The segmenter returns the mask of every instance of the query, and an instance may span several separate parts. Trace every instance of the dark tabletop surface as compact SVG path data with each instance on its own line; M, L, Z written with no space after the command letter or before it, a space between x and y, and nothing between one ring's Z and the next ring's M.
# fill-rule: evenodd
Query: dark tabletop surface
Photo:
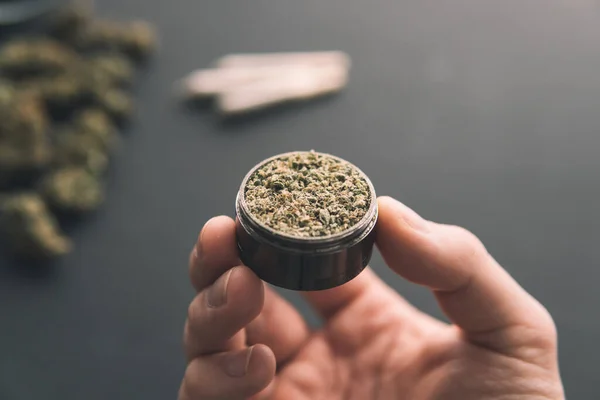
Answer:
M114 163L107 204L96 216L75 228L76 251L45 274L24 273L8 259L0 257L0 400L62 399L174 399L184 368L180 339L187 306L193 295L187 279L187 255L203 223L215 214L232 214L235 194L242 177L257 161L280 152L310 148L335 154L354 162L370 176L379 194L394 195L431 220L463 225L478 234L492 253L518 281L552 312L559 329L561 370L569 399L599 399L600 390L594 380L600 360L597 339L600 335L600 209L600 9L595 0L459 0L447 1L411 0L195 1L103 0L97 4L102 14L146 18L158 24L162 35L161 52L139 85L140 110ZM224 53L238 51L322 50L337 49L348 51L354 62L349 88L339 97L227 124L220 123L210 112L181 106L171 95L173 82ZM372 265L392 286L425 311L441 316L431 294L390 274L377 254ZM296 294L285 293L315 322Z

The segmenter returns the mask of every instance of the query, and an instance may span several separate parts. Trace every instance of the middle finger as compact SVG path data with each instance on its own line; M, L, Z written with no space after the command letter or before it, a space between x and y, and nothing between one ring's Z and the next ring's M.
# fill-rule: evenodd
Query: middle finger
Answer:
M261 343L269 346L272 350L276 358L279 367L295 355L300 348L304 345L309 338L310 334L310 329L304 319L295 308L271 288L266 285L265 292L264 306L260 315L249 324L246 329L247 343L249 345Z

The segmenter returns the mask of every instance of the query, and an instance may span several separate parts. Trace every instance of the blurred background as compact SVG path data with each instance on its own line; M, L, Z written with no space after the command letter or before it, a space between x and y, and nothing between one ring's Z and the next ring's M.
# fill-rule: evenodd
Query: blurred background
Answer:
M72 229L76 250L44 273L26 271L9 257L0 255L0 399L162 399L175 397L184 369L181 340L187 306L194 295L187 278L187 257L202 225L215 214L233 215L235 195L245 173L261 159L286 151L315 149L351 160L370 176L379 195L393 195L430 220L462 225L476 233L501 264L552 313L559 330L561 369L568 399L599 399L600 391L595 381L600 355L596 342L600 334L600 209L600 6L595 0L449 1L270 0L201 2L193 0L98 0L98 14L108 17L146 19L157 25L161 46L136 88L138 111L114 163L104 207L85 222ZM228 52L344 50L354 61L348 87L339 96L226 122L206 110L182 104L173 94L173 82ZM411 302L435 316L442 317L431 294L392 275L377 253L372 263L374 269ZM295 293L281 291L303 310L313 324L318 322Z

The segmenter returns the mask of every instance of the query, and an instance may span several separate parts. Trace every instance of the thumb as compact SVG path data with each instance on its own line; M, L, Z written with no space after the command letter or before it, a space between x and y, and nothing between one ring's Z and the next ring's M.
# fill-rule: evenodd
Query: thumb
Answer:
M425 220L408 207L389 197L381 197L379 201L379 218L376 242L384 258L391 269L408 280L432 289L444 313L467 334L467 338L480 344L500 350L530 345L556 350L556 330L550 314L518 284L488 253L482 243L471 233L460 227L438 224Z

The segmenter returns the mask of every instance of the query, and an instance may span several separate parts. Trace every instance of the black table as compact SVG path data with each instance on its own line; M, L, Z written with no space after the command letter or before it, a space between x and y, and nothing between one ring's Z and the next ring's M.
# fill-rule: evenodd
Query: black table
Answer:
M149 18L162 32L161 53L139 86L140 111L116 161L106 208L75 230L77 250L43 276L21 273L7 258L0 259L0 399L174 399L184 368L180 338L187 307L193 293L187 279L187 255L203 223L214 214L232 214L235 192L245 172L262 158L286 151L311 148L333 153L358 164L372 179L379 193L397 197L431 220L463 225L479 235L496 258L551 311L559 328L561 368L569 399L598 399L600 391L594 381L600 357L596 344L600 333L600 268L600 156L600 9L594 0L405 1L312 0L286 1L104 0L98 4L103 15ZM183 107L171 96L173 81L227 52L304 50L346 50L355 61L349 88L339 97L224 124L210 112ZM392 285L423 310L441 316L429 293L392 275L377 255L372 265ZM298 295L285 293L299 304Z

